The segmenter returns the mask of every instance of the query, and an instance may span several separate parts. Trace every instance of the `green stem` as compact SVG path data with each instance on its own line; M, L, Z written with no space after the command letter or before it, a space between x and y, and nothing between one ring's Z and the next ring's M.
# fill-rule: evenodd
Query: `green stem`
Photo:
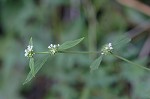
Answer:
M49 54L49 52L35 52L35 54Z
M96 51L92 52L86 51L58 51L58 53L65 53L78 54L100 54L100 52Z
M150 69L146 67L139 65L131 61L120 56L113 53L111 53L112 55L118 58L131 64L137 66L146 70L150 71Z
M90 91L90 90L89 86L85 86L82 91L81 94L81 95L80 99L88 99L90 94L89 95Z

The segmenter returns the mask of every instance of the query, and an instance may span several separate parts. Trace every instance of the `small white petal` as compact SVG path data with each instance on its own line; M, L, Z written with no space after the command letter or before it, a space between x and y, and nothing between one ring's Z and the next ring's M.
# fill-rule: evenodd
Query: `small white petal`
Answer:
M26 56L29 54L27 53L23 54Z
M105 49L108 49L108 47L105 47Z
M25 57L29 57L28 56L31 51L33 51L33 46L29 45L28 45L26 50L25 48L25 55L24 53Z
M107 44L109 45L109 47L113 45L111 43Z
M111 46L110 49L113 49Z
M25 49L25 53L27 53L27 49Z
M31 49L33 49L33 46L30 46Z

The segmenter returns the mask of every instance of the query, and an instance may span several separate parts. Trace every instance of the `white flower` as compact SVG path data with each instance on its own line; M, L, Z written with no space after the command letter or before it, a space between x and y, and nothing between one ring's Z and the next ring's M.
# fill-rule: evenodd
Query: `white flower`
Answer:
M113 43L109 43L108 46L111 51L113 49L112 44Z
M33 53L34 55L33 50L33 46L29 45L28 45L26 50L25 48L25 55L24 53L25 57L33 57Z
M109 44L104 45L101 50L101 54L103 55L107 55L108 54L113 50L112 43L107 43Z
M52 45L54 44L50 44L48 47L51 54L54 55L57 51L57 50L60 45L59 44L55 45L56 44Z

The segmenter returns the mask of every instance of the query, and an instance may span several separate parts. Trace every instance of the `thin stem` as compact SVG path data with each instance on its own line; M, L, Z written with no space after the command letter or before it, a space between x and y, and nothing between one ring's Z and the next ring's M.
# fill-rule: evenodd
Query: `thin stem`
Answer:
M83 89L81 93L81 95L80 99L88 99L90 94L89 95L90 91L90 87L86 85Z
M96 39L97 37L97 23L96 14L96 10L93 4L90 0L83 0L83 4L84 8L83 6L84 9L83 9L87 18L88 24L89 22L88 29L88 47L89 51L96 51L96 47L97 43L96 45L97 41ZM96 58L96 53L91 54L93 55L89 55L89 58L92 59Z
M78 54L100 54L100 52L98 51L88 52L90 51L58 51L58 53L65 53Z
M49 54L49 52L35 52L35 54Z
M146 70L150 71L150 69L146 67L139 65L129 60L117 55L113 53L111 53L112 55L118 58L131 64L137 66Z

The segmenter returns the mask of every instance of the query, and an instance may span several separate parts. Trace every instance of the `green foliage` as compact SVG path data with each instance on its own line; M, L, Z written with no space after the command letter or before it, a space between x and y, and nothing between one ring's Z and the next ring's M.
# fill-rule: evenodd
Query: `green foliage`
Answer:
M119 35L119 38L114 41L113 44L114 48L116 49L121 48L121 47L126 45L127 44L131 41L131 39L128 35L124 33L124 34Z
M34 64L34 58L30 58L29 65L31 72L32 75L35 76L35 70L34 67L35 69Z
M94 60L90 66L91 72L94 70L98 69L98 67L99 67L103 57L103 55L99 56L96 60Z
M62 51L73 47L80 43L84 38L85 37L78 39L76 39L78 40L68 41L64 43L59 46L58 51Z
M29 82L34 76L42 67L45 63L49 57L49 55L44 58L38 60L35 64L35 71L33 76L33 72L31 70L29 73L27 76L27 77L23 84L25 84Z
M29 45L33 46L33 43L32 36L29 41Z

